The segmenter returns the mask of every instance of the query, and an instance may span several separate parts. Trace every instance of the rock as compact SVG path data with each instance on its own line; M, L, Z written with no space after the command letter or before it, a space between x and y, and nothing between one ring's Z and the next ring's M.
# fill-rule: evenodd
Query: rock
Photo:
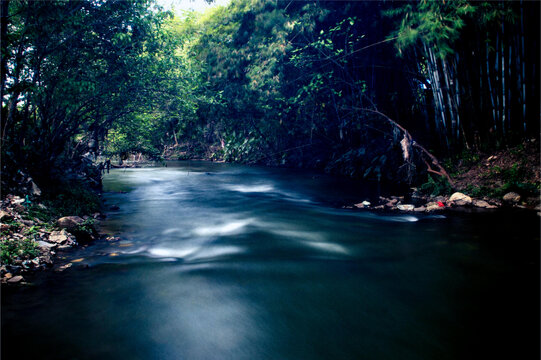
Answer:
M11 200L11 204L15 205L24 203L25 199L22 198L18 196L14 196Z
M40 204L37 205L38 207L44 210L48 209L47 208L46 206L40 203Z
M56 243L51 243L44 241L38 241L37 243L40 248L45 250L54 248L58 246L58 244Z
M400 204L396 206L399 210L406 211L410 211L414 210L414 205L410 204Z
M374 208L374 209L378 210L382 210L386 207L383 205L379 205L375 207Z
M497 208L497 206L491 204L486 201L482 200L473 200L473 205L480 208L491 209Z
M68 216L58 219L57 223L59 227L67 229L72 229L83 223L84 221L81 217L77 216Z
M12 215L9 213L3 210L1 210L0 213L0 220L5 220L3 221L10 219L12 219Z
M447 197L443 196L439 195L441 196L437 196L433 199L435 200L433 201L440 202L444 203L448 201Z
M449 199L449 201L453 202L455 205L462 206L468 205L472 204L472 198L464 194L459 192L454 192Z
M15 276L7 280L8 283L18 283L25 279L22 276L18 275L19 276Z
M363 203L357 203L359 204L354 204L355 209L356 208L360 208L361 209L365 207Z
M430 212L433 211L438 211L444 209L444 208L439 206L436 202L431 202L426 204L426 211Z
M370 202L365 200L365 201L362 202L362 204L366 207L370 206L372 204Z
M51 266L53 264L52 257L52 256L48 254L45 254L40 257L40 262L46 264L47 266Z
M27 226L33 226L35 224L34 221L30 220L21 220L20 223Z
M514 192L509 192L503 196L503 200L506 202L513 204L516 204L520 202L521 198L522 197L518 194Z
M32 190L32 194L36 196L41 196L41 191L37 185L32 181L31 180Z
M67 245L71 245L76 243L75 238L64 229L60 230L62 231L53 231L49 236L48 241L53 243Z
M95 213L91 216L95 219L99 220L101 219L105 219L105 215L102 214L98 212Z
M73 265L72 263L68 263L68 264L63 265L56 268L55 271L60 272L65 270L69 268Z
M5 274L4 277L4 278L9 279L11 279L13 276L13 274L9 272Z
M416 208L414 208L413 211L418 212L422 212L426 211L426 207L422 206Z

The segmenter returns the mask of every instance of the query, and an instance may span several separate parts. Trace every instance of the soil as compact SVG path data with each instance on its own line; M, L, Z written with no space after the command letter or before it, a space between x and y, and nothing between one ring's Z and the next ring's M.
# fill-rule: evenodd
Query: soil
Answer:
M500 198L506 193L511 191L519 193L524 200L524 205L536 207L540 202L539 192L541 185L540 145L538 140L533 139L511 148L495 151L490 153L476 152L460 160L451 171L455 190L474 196Z

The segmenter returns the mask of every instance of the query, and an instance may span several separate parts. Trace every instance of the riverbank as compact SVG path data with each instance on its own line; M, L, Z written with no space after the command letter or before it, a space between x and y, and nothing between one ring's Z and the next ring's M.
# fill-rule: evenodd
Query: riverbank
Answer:
M75 215L65 216L55 216L50 214L51 210L35 197L33 203L28 197L24 199L19 196L9 194L2 200L0 212L1 230L1 261L0 272L2 284L25 284L36 272L45 270L62 271L68 268L72 264L61 264L64 253L77 246L83 246L99 238L99 221L105 217L98 212L80 217Z
M442 177L429 175L427 182L411 189L407 192L398 196L382 197L375 204L371 204L366 200L344 206L351 208L366 208L380 210L389 210L421 212L441 211L447 209L452 209L462 211L470 211L474 209L485 209L516 208L534 210L541 216L541 201L540 194L541 186L540 145L538 140L531 139L516 146L491 152L473 151L465 152L459 156L445 161L445 166L452 180L452 184Z

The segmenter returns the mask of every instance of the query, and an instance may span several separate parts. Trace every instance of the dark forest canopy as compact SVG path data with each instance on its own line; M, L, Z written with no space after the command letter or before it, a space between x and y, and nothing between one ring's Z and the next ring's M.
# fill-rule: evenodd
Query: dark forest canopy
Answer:
M448 157L469 149L497 149L516 144L527 138L539 138L539 1L282 1L234 0L226 7L215 7L202 14L165 12L150 1L52 1L2 0L2 78L2 170L5 175L23 169L42 181L55 177L55 171L89 150L98 150L107 156L141 153L154 157L184 154L240 162L323 168L352 176L410 183L426 181L427 170L443 173L433 156Z

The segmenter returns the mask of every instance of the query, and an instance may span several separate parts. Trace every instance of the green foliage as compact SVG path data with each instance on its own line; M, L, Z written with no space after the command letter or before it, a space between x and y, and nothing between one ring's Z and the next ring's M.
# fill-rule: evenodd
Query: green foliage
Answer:
M2 239L0 242L0 259L3 264L9 265L13 264L17 260L23 260L30 259L34 258L39 255L39 250L36 242L29 238L25 238L23 239Z
M474 4L466 0L458 0L456 1L424 1L412 2L397 8L393 8L384 12L386 16L395 17L400 16L400 24L397 30L390 35L390 39L396 39L395 44L401 54L405 49L414 45L419 41L435 48L437 54L440 58L444 58L453 53L454 44L459 38L462 30L465 25L466 19L475 15L477 8Z
M29 213L42 219L47 221L59 215L71 215L82 216L94 213L100 211L101 202L100 197L83 182L72 181L74 182L65 183L55 188L50 189L48 193L44 195L42 203L46 206L46 210L33 207L29 210Z
M419 189L422 193L435 196L444 195L449 195L453 192L452 188L445 177L439 177L435 179L430 175L428 175L428 181L420 186Z

